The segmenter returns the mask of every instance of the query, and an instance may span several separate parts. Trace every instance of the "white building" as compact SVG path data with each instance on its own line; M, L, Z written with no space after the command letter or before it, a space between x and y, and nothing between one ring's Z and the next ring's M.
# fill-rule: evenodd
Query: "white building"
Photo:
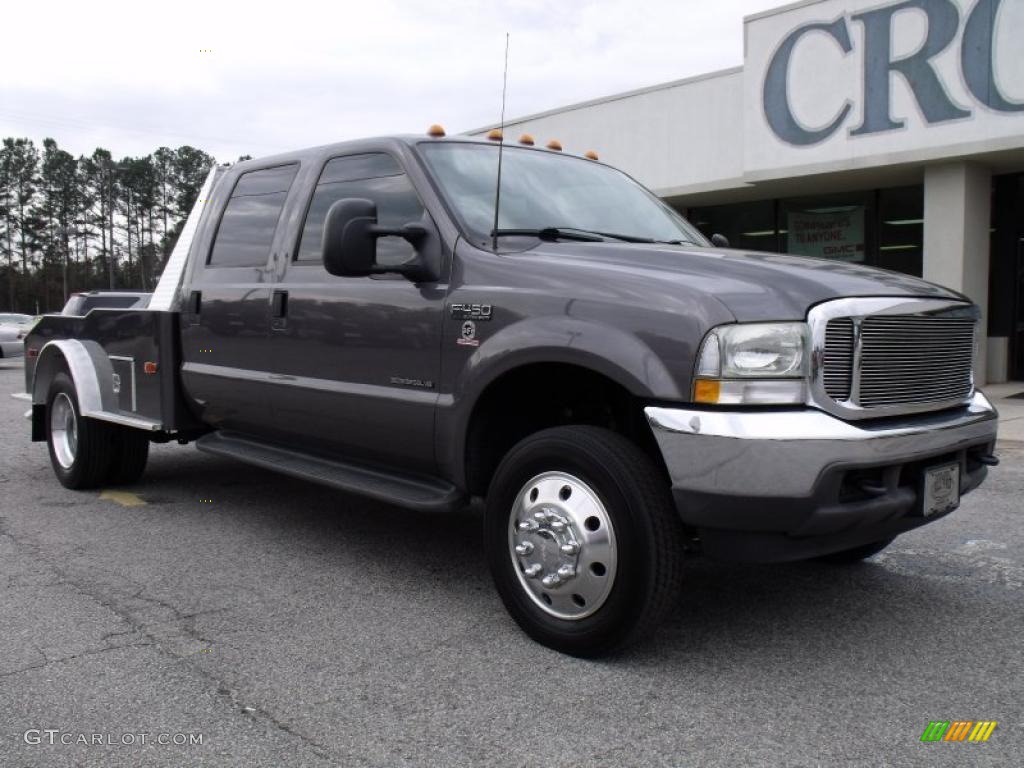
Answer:
M529 132L540 144L557 137L569 152L598 151L601 159L630 173L685 214L706 233L721 232L736 247L851 260L914 274L965 292L984 309L981 369L991 383L1024 376L1024 44L1024 0L817 0L792 4L744 19L744 66L628 92L505 122L508 140Z

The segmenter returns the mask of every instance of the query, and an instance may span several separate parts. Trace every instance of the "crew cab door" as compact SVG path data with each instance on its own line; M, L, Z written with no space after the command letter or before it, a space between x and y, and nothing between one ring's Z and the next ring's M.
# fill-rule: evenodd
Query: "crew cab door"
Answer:
M269 341L269 310L273 287L273 255L280 236L277 225L299 166L294 163L241 173L223 206L211 241L205 241L191 257L200 262L193 265L181 315L182 379L186 392L208 425L257 435L272 427L267 364L267 345Z
M380 224L393 227L413 222L423 224L437 247L438 231L398 160L385 152L364 152L328 159L317 179L293 254L275 288L271 304L271 342L267 365L272 369L275 432L299 448L423 472L434 470L433 432L440 364L440 345L446 282L414 283L399 274L385 274L362 277L341 277L328 274L321 261L321 238L326 211L337 199L362 198L376 202ZM397 236L378 239L377 263L398 264L415 256L411 245Z

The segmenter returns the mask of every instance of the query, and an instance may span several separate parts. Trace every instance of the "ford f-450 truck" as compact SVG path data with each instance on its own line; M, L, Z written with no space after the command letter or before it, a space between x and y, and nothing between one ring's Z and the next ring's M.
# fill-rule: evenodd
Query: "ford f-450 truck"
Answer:
M996 412L973 382L978 310L965 296L909 276L838 262L735 250L713 243L636 181L597 160L520 142L445 136L436 128L429 135L366 139L214 168L146 308L96 308L81 316L46 316L25 340L32 440L46 441L60 483L75 490L139 480L151 442L195 442L198 449L416 510L447 510L483 498L483 544L499 595L516 622L538 642L581 657L609 653L648 633L677 601L684 553L761 562L815 558L846 563L870 557L902 533L950 514L995 464Z

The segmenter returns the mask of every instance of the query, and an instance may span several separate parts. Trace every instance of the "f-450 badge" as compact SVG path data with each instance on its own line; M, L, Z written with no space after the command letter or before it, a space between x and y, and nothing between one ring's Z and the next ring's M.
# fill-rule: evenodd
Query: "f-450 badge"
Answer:
M452 317L457 319L477 321L490 321L493 317L493 306L488 303L451 303L450 308Z

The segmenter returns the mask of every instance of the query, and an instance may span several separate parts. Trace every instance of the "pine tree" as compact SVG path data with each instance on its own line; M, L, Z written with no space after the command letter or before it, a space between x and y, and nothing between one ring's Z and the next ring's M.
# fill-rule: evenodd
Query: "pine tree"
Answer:
M61 304L65 303L69 292L68 281L68 263L70 255L70 242L75 214L76 180L77 163L72 155L58 148L55 140L48 137L45 141L39 181L40 194L35 213L43 223L43 234L41 241L43 260L43 273L46 306L54 306L50 300L49 289L51 272L60 272Z
M37 218L31 215L33 201L35 197L39 155L34 143L29 139L21 138L17 139L5 138L3 145L10 158L10 183L12 215L12 224L16 232L22 273L27 278L29 274L29 262L31 255L30 244L37 242L40 222ZM29 301L29 294L27 290L24 297Z
M162 219L161 250L160 266L161 271L171 250L168 246L170 238L170 232L169 219L174 215L175 155L174 151L166 147L160 147L153 153L153 165L156 179L157 193L157 210Z
M6 257L7 267L6 274L8 289L8 299L7 306L9 311L14 311L16 303L16 270L14 264L14 249L13 242L14 226L12 149L5 140L0 148L0 254Z
M99 228L101 238L100 262L106 270L109 289L115 288L114 223L115 183L115 170L111 155L108 150L97 148L88 160L88 171L90 190L95 198L94 221Z

